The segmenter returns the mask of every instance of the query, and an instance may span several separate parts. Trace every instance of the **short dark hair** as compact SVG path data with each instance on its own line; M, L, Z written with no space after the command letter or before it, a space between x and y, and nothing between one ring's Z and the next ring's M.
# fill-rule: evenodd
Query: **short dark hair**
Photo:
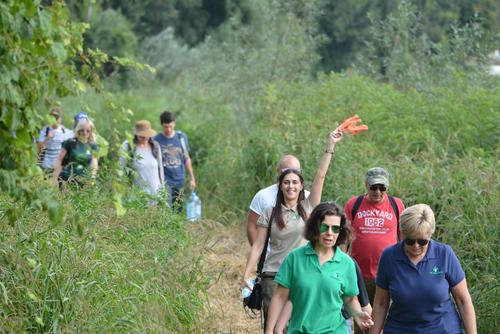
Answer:
M326 216L337 216L341 218L340 231L336 241L335 246L337 246L350 242L352 230L343 210L336 202L324 202L317 205L312 212L307 220L304 235L305 239L309 240L314 246L317 242L320 234L320 225L324 220Z
M175 121L175 116L172 112L168 111L164 111L160 116L160 123L162 124L166 124L171 123Z

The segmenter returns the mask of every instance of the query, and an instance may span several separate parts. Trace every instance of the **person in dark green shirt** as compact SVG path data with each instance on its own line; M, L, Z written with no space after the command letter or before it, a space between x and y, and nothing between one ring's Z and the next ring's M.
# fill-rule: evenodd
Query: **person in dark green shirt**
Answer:
M84 177L96 177L98 166L97 158L98 146L95 142L93 131L93 123L88 119L81 119L75 128L75 137L67 140L62 143L62 148L54 169L53 181L56 185L64 181L74 180L79 184Z
M291 334L300 333L325 333L346 334L347 328L342 312L343 304L361 329L367 329L373 325L370 314L362 310L356 296L358 292L355 265L351 258L338 247L348 238L351 231L342 209L336 203L329 202L319 204L312 212L307 222L304 234L309 243L290 252L282 264L275 278L278 287L272 299L269 309L269 315L265 333L273 333L279 316L287 300L291 301L293 308L287 333Z

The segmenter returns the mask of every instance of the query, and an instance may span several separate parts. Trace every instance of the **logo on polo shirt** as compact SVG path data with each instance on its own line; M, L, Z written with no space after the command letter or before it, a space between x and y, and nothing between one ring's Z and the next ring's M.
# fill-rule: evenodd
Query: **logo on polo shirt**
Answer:
M436 266L434 266L431 272L428 272L432 275L438 275L443 274L443 272L439 270L440 269Z

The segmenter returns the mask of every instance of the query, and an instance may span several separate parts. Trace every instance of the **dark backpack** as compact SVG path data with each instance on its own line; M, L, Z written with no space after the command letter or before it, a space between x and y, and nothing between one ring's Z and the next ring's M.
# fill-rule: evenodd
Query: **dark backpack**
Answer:
M397 236L399 242L399 218L400 214L399 209L395 200L393 196L389 195L387 195L392 208L396 216L397 224ZM353 206L351 213L352 221L358 211L364 197L364 193L363 195L358 196Z

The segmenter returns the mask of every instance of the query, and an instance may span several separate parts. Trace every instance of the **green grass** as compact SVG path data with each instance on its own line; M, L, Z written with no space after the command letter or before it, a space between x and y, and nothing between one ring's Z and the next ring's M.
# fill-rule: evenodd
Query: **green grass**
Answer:
M200 258L193 251L193 244L183 227L184 220L159 207L146 209L130 207L127 214L119 219L114 215L111 202L105 198L110 195L102 187L99 191L87 190L80 193L62 195L61 200L68 202L65 222L53 229L38 211L30 209L15 223L2 228L0 244L0 327L9 332L92 332L115 333L146 332L200 332L196 318L203 310L203 295L207 282L201 273ZM77 210L86 219L75 222L72 217ZM2 197L3 205L7 199Z

